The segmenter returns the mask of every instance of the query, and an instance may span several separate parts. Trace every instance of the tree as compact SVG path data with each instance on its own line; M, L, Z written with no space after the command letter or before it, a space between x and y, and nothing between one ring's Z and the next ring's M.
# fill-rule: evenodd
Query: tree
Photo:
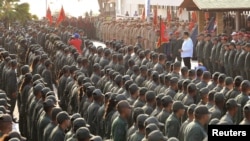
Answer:
M11 24L12 23L17 21L23 24L24 24L29 20L37 16L35 16L30 13L29 12L29 4L27 3L23 3L19 4L20 0L0 0L0 20L4 23L5 27L9 27Z

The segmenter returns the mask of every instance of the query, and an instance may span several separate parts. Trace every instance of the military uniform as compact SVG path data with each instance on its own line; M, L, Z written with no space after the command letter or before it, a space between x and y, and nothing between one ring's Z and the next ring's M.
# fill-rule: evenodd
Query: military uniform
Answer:
M239 56L237 62L237 68L243 68L241 67L245 66L245 60L247 53L244 49ZM247 77L246 73L244 69L240 69L240 74L243 78L247 78Z
M126 120L119 116L114 120L114 122L112 124L111 132L112 140L115 141L127 141L127 136L126 138L128 128L128 124Z
M250 59L250 51L249 51L246 56L245 61L244 67L245 71L247 77L246 77L250 82L250 63L249 65ZM250 44L249 47L247 48L250 48Z
M202 126L198 121L193 121L187 125L184 135L184 141L201 141L207 137L207 133L206 132Z

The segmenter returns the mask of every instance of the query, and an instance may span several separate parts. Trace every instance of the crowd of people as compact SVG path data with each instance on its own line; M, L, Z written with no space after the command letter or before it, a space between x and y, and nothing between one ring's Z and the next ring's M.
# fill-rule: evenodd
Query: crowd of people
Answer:
M199 34L197 44L192 42L187 31L178 31L177 27L172 32L169 44L171 45L169 56L165 53L154 51L153 35L140 30L144 27L150 31L155 31L148 25L132 23L133 31L125 31L129 23L99 21L95 26L96 35L99 40L104 41L105 47L95 45L86 35L85 30L70 26L57 29L49 28L42 26L38 23L34 22L24 29L14 28L9 30L1 28L2 35L0 53L0 141L76 141L100 141L104 140L123 141L200 141L207 140L207 125L232 125L236 124L245 125L250 125L250 105L249 96L250 92L249 71L250 46L248 33L244 33L244 39L241 32L232 34L232 41L230 35ZM198 61L205 66L192 69L190 62L193 53L196 49ZM20 133L12 129L13 122L18 122ZM13 118L16 106L19 114L19 120ZM182 65L182 59L185 65Z

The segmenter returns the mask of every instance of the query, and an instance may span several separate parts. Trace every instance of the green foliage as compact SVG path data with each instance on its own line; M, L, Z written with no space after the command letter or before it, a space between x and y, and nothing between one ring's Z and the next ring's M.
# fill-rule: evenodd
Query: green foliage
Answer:
M29 8L30 8L28 3L20 3L19 4L20 0L0 0L0 20L4 23L6 27L10 26L11 23L15 22L19 22L23 24L29 20L34 19L32 18L37 18L37 17L30 14L29 12Z

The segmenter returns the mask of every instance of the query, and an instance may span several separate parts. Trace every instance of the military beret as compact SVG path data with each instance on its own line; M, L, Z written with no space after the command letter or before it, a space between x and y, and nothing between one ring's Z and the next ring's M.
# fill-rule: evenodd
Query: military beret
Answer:
M164 127L164 124L158 121L159 120L155 117L152 117L150 116L145 120L144 125L146 125L146 126L152 123L156 125L160 128L160 127Z
M194 111L194 114L197 115L201 116L202 115L210 114L209 110L208 109L205 105L200 105L196 107Z
M148 141L167 141L168 139L168 138L164 136L162 132L158 130L154 130L156 131L152 131L148 136Z
M245 81L242 81L241 85L242 89L243 87L246 88L250 87L250 82L247 80L243 80Z
M82 140L89 139L94 136L92 135L91 134L88 128L84 127L80 127L76 132L76 134L75 135L78 140Z
M245 47L250 48L250 43L247 43L245 46Z
M11 112L9 110L4 107L6 106L1 105L0 107L0 111L1 111L6 114L9 114Z
M156 98L156 93L153 91L147 91L146 94L146 100L148 101L152 100Z
M56 119L57 117L57 121L60 125L61 124L66 120L70 120L70 117L68 113L64 111L63 111L59 113L58 112Z
M12 139L12 138L16 138L20 140L20 141L24 141L28 140L24 137L20 135L21 134L16 131L11 131L13 132L10 132L8 136Z
M225 104L226 109L232 109L230 108L240 107L239 103L238 105L235 99L231 98L227 100L226 105Z
M165 81L171 81L169 80L173 77L169 74L168 74L166 75L165 76Z
M101 137L99 136L94 136L89 140L92 141L103 141Z
M225 85L228 85L233 84L233 78L231 77L226 77L225 80Z
M225 80L226 76L225 74L220 74L218 78L220 80Z
M130 77L129 75L124 75L122 78L125 83L127 81L132 79Z

